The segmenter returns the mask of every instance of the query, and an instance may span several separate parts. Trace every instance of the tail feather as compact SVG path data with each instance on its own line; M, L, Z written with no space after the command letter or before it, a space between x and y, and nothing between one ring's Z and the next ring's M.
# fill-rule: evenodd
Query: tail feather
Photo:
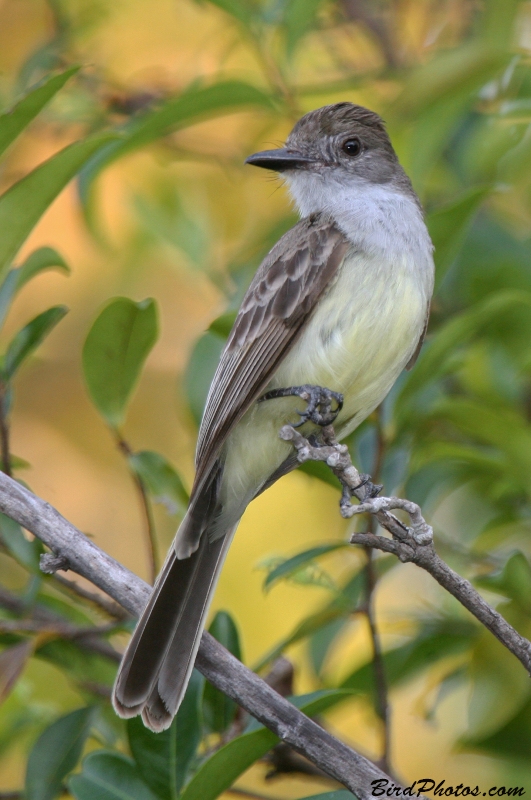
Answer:
M169 726L181 702L192 670L209 606L219 574L235 530L235 526L221 539L211 542L206 531L202 535L198 549L185 559L178 559L172 547L160 575L123 658L113 692L113 705L121 717L130 717L141 713L145 724L154 731L161 731Z

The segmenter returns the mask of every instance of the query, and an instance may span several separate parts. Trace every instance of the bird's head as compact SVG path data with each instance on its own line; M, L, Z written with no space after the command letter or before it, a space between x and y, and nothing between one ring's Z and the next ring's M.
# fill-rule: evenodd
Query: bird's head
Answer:
M283 148L258 152L248 157L246 163L279 172L285 178L297 204L305 214L310 206L312 210L321 210L320 205L327 206L327 195L345 189L363 190L363 186L390 185L391 189L406 191L410 189L410 184L399 162L381 118L377 113L346 101L309 112L296 123Z

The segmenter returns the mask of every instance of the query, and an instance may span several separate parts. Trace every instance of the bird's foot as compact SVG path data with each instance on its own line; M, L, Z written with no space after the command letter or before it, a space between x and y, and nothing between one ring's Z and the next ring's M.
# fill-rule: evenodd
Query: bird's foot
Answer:
M343 406L343 395L326 388L312 385L303 385L271 390L259 398L258 402L289 396L297 396L308 403L305 410L297 412L302 419L292 427L299 427L307 422L311 422L321 427L332 426Z

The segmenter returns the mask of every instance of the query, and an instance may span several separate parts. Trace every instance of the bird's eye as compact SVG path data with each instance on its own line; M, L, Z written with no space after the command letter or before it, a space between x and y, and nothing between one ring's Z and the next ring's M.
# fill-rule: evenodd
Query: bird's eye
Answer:
M355 157L359 156L362 150L362 146L360 141L357 137L353 137L348 139L343 143L342 148L347 155L351 157Z

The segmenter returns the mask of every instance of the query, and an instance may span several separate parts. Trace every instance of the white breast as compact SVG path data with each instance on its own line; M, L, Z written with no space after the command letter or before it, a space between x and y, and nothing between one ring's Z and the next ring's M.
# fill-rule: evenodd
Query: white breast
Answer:
M345 408L339 420L351 430L365 418L383 399L414 352L425 324L427 310L433 287L432 245L419 208L413 198L381 185L362 183L358 186L336 184L332 192L328 183L321 192L317 181L311 179L300 192L301 184L292 182L291 188L297 199L305 197L301 210L307 213L316 203L329 214L352 242L352 249L347 255L335 282L317 308L302 337L275 374L273 385L283 386L312 382L345 394ZM308 179L301 173L303 182Z
M327 387L344 395L345 407L337 423L348 424L349 431L362 421L383 399L415 350L424 326L428 298L423 286L416 278L414 266L406 256L393 263L354 251L347 256L337 280L318 307L300 339L275 374L272 386L289 386L309 383Z

